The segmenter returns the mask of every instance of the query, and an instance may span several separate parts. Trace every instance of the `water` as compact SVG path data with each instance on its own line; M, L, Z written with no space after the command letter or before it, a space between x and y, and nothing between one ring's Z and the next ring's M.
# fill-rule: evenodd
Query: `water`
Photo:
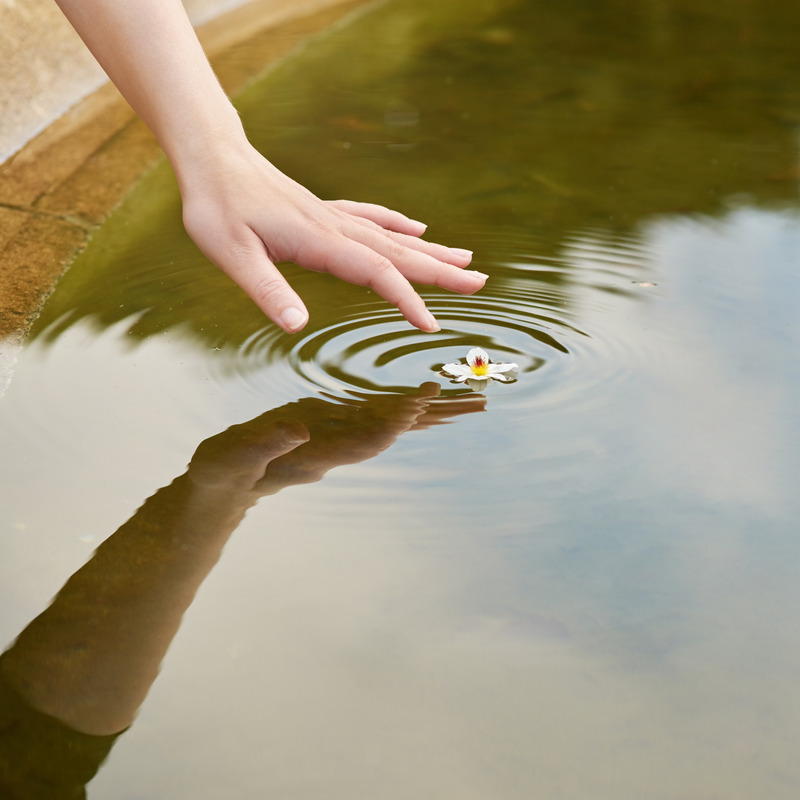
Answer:
M309 328L294 338L278 333L186 241L169 170L151 174L103 229L48 302L0 406L3 475L0 625L9 645L81 566L88 565L4 662L40 706L97 734L120 730L147 694L135 723L119 737L87 793L95 798L191 797L694 798L794 798L800 783L794 745L800 735L797 518L800 253L796 8L792 4L700 3L427 3L399 0L378 7L316 42L247 90L238 101L254 140L284 169L322 195L379 201L431 222L431 238L476 250L476 267L492 278L473 299L425 292L444 330L435 336L413 330L369 291L286 268L312 313ZM517 381L476 395L438 373L474 345L521 366Z

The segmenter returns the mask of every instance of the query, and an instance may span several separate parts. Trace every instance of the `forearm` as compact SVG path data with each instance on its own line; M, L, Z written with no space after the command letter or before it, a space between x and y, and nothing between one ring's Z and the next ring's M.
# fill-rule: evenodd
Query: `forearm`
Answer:
M206 155L209 147L218 147L222 141L232 145L246 140L237 114L220 85L204 53L180 0L55 0L110 78L133 108L154 133L179 176Z

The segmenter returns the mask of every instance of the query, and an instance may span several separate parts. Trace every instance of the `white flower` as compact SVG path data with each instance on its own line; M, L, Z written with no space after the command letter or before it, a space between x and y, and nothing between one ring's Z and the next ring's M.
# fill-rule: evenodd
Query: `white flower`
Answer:
M516 372L519 368L516 363L491 363L488 355L482 348L472 348L467 355L467 364L457 363L446 364L442 368L442 372L454 378L457 383L467 382L473 390L481 390L491 380L497 380L503 382L509 381L513 376L508 374Z

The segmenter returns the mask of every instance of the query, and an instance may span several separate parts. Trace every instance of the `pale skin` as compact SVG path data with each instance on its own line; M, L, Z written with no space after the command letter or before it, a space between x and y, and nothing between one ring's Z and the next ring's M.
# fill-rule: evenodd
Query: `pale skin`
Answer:
M426 225L378 205L343 201L323 201L278 170L249 144L236 110L223 91L203 51L180 0L57 0L58 4L118 89L155 135L176 173L183 202L183 221L188 233L205 255L239 285L269 318L289 334L301 330L308 320L308 310L274 264L288 260L311 270L330 273L348 282L369 287L398 308L412 325L430 333L440 328L411 282L437 286L467 295L483 287L487 276L467 268L473 254L422 240Z

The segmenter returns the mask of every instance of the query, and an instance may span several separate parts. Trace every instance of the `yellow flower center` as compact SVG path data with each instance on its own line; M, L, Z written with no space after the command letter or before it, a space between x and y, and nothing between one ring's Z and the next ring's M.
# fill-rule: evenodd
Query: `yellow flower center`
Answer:
M487 374L488 370L488 360L484 360L483 358L477 357L474 364L471 367L473 373L477 376L482 376Z

